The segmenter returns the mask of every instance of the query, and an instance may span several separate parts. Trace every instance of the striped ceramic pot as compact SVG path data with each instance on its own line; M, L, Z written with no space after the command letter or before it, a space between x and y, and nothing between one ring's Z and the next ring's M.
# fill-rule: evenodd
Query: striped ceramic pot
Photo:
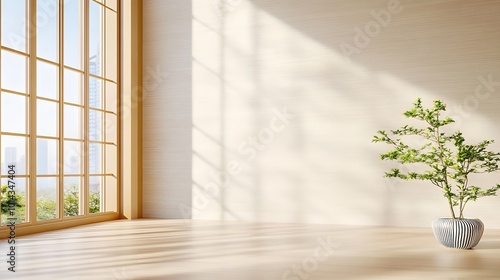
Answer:
M461 219L441 218L437 218L432 224L433 231L436 238L442 245L451 248L468 249L472 248L478 244L482 236L484 230L484 226L481 220L477 219Z

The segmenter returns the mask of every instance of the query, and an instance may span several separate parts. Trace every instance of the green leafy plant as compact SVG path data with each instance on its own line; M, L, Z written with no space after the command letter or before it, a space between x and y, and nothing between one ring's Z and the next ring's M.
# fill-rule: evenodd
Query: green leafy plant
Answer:
M72 185L64 189L64 210L65 216L77 216L79 213L79 191L77 185ZM52 219L56 217L56 201L45 195L40 195L37 200L37 219L42 220ZM26 204L25 197L17 192L12 202L14 203L15 216L18 223L25 222L26 218ZM11 203L10 197L7 196L8 186L5 185L0 188L1 216L1 223L5 225L10 212L9 204ZM89 197L89 213L100 213L100 196L99 192L91 191Z
M42 220L55 219L57 216L56 211L57 213L57 205L55 200L50 198L46 195L41 195L39 196L38 196L36 205L37 207L37 218L38 220Z
M454 122L452 118L442 115L446 110L446 105L440 100L434 101L432 108L424 108L420 97L414 104L412 109L403 113L405 117L415 119L424 123L424 127L417 127L406 125L396 130L392 130L388 133L382 130L374 136L372 142L379 142L391 145L394 149L380 155L382 160L396 161L402 164L415 164L426 167L424 172L405 172L396 167L385 173L385 177L407 180L420 180L429 181L443 191L444 196L448 202L452 219L463 219L465 207L469 201L474 201L481 197L494 196L500 188L499 184L486 188L473 185L469 180L472 174L489 173L499 170L500 153L489 151L487 147L495 141L485 140L477 144L467 144L461 132L447 133L442 128ZM422 140L420 145L408 145L402 139L409 139L406 137L417 137Z
M9 189L7 185L3 185L5 186L1 186L0 192L1 216L1 220L2 224L6 223L8 217L10 217L10 204L13 203L15 211L13 216L16 217L18 222L25 222L25 198L17 192L12 201L8 194Z
M99 192L90 192L89 203L89 212L92 213L99 213L100 211L100 197Z
M67 216L75 216L79 215L79 190L77 186L76 185L72 185L68 187L65 187L64 192L64 215Z
M9 190L7 185L3 185L5 186L1 186L1 201L1 212L4 213L8 213L10 208L9 204L13 204L15 208L24 206L23 201L23 199L21 195L17 194L12 198L8 196L8 192Z
M77 216L79 212L79 190L76 185L72 185L64 189L64 212L66 216ZM99 192L95 192L91 191L89 198L89 213L100 213L100 197Z

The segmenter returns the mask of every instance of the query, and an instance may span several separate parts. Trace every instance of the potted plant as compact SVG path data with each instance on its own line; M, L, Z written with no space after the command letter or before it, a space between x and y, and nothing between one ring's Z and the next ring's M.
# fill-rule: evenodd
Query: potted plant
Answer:
M405 117L415 119L424 124L420 127L405 125L396 130L387 131L378 131L371 142L379 142L389 144L393 149L380 155L382 160L396 161L403 165L414 165L418 171L403 171L396 167L385 173L385 177L407 180L421 180L429 182L441 190L449 206L450 218L439 218L432 223L433 233L440 243L447 247L469 249L477 245L485 228L480 219L469 219L464 217L464 210L468 202L475 201L481 197L494 196L500 188L499 184L485 188L479 187L470 181L472 174L490 173L499 170L500 153L489 151L488 147L494 140L485 140L476 144L466 143L464 137L460 131L449 133L446 126L454 122L452 118L442 115L446 110L446 105L440 100L434 101L432 108L424 108L420 98L413 104L413 108L403 113ZM408 144L402 139L411 140L420 139L419 144L413 145Z

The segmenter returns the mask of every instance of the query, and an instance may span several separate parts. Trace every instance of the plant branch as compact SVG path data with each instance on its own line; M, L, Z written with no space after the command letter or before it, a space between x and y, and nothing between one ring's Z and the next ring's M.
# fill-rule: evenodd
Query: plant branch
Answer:
M398 169L393 168L390 172L385 173L385 177L407 180L427 180L441 189L448 202L452 218L456 220L455 207L459 211L458 218L464 218L464 209L470 200L474 201L480 197L495 195L500 188L500 185L484 190L479 187L470 185L469 174L489 173L499 170L500 153L487 151L487 147L494 140L486 140L474 145L465 144L465 140L460 131L450 134L442 133L440 128L454 122L451 118L442 116L442 112L446 111L446 106L441 100L434 101L434 106L428 109L423 107L420 97L414 104L413 108L403 113L405 117L415 119L425 123L426 127L421 127L406 125L396 130L391 130L387 133L379 130L378 135L374 136L372 142L383 142L392 146L393 150L380 155L382 160L389 160L398 162L402 164L424 164L431 169L421 172L409 172L403 173ZM414 147L405 143L404 137L421 137L425 143Z

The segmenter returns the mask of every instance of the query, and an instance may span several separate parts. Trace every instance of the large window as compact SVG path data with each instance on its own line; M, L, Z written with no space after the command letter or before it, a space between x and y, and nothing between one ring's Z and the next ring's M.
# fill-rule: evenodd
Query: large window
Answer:
M0 39L1 43L0 54L0 106L1 210L0 225L4 226L13 212L20 226L29 226L44 223L53 223L82 218L90 218L117 212L118 208L118 109L119 17L118 0L0 0ZM16 196L8 196L9 186L15 186ZM15 179L11 180L14 172Z

